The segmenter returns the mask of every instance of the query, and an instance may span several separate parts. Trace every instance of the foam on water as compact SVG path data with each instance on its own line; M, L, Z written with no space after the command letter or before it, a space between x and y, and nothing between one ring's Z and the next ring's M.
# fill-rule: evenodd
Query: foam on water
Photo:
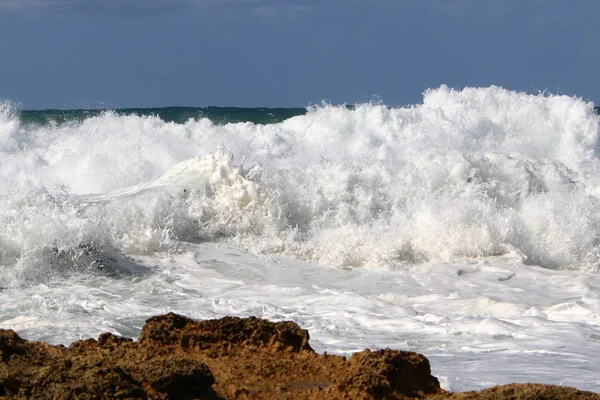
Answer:
M449 261L466 257L491 256L516 250L526 255L528 262L554 268L597 269L599 255L600 217L598 210L598 119L591 104L565 96L533 96L497 88L454 90L443 87L425 93L424 104L398 110L368 103L351 109L326 105L311 109L308 114L270 125L242 123L217 126L204 119L183 124L165 123L156 117L118 116L110 112L75 123L40 128L21 127L9 110L3 111L1 157L3 176L5 212L20 214L7 219L10 229L26 229L23 219L35 219L35 230L48 229L47 241L56 236L107 243L125 252L162 250L174 240L197 237L209 240L227 236L251 252L282 253L335 265L356 266L388 266L427 261ZM83 213L71 199L94 192L101 206ZM33 240L30 233L23 234L25 243ZM43 222L38 214L55 216ZM57 228L70 231L57 236ZM249 168L237 166L232 157ZM66 220L55 226L56 218Z
M365 347L373 349L389 347L423 352L431 361L433 372L448 390L465 390L512 382L541 382L568 385L599 391L600 383L595 377L600 363L595 355L600 351L600 301L597 295L600 285L600 275L579 272L551 270L523 264L517 254L480 259L468 263L424 264L401 269L339 268L278 256L254 257L229 246L206 243L182 243L176 252L136 257L127 274L122 272L115 276L92 274L58 284L42 284L0 292L2 308L1 328L11 328L28 338L60 343L96 336L105 331L136 337L148 316L172 311L200 319L221 317L226 315L257 316L274 320L293 320L311 332L311 344L316 350L348 355Z
M316 349L346 353L366 346L411 348L429 355L448 389L465 389L528 378L508 369L514 363L541 363L532 380L557 381L556 359L568 364L569 384L599 390L600 383L584 379L587 369L600 366L590 355L600 344L599 317L600 207L599 121L592 104L566 96L527 95L496 87L455 90L443 87L425 92L422 104L399 109L368 103L349 108L325 104L308 109L308 113L274 124L232 123L218 126L206 119L169 124L154 116L119 115L110 111L79 121L46 125L23 124L9 105L0 108L0 327L13 328L31 338L65 343L107 330L135 337L147 316L174 310L200 319L231 314L294 320L311 331ZM480 372L492 353L500 355L496 374Z

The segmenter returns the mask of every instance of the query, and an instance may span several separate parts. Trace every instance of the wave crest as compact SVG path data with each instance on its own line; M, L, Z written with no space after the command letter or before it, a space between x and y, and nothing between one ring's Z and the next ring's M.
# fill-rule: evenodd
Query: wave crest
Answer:
M33 253L27 249L55 247L57 238L73 248L86 241L114 247L118 251L129 254L173 249L179 240L231 240L249 251L268 253L276 252L336 265L359 266L389 266L510 253L546 267L597 270L600 258L600 203L598 118L591 103L565 96L528 95L496 87L455 90L445 86L425 92L422 104L396 109L379 104L361 104L351 108L323 104L279 123L263 125L245 122L216 125L207 119L189 120L183 124L167 123L154 116L119 115L109 112L69 124L21 127L8 110L0 111L0 159L3 169L0 179L6 190L0 198L2 264L13 266ZM57 195L39 197L39 193L55 193L57 188L65 188L67 196L57 204ZM24 206L35 198L43 199L34 207Z

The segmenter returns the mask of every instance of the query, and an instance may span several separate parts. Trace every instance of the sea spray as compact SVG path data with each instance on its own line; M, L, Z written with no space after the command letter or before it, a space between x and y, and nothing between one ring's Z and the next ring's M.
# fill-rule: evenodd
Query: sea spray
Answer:
M27 339L66 344L108 332L137 338L146 318L169 311L201 319L235 315L294 321L309 331L315 350L347 355L364 347L405 349L425 353L445 389L462 391L511 382L544 382L600 391L600 381L594 378L600 350L600 276L598 272L599 225L598 120L592 105L574 97L520 94L495 87L458 90L443 87L425 92L423 103L398 109L375 103L350 106L319 105L303 110L251 109L203 109L20 111L4 105L0 116L0 328L13 329Z
M308 112L267 126L248 122L216 124L205 118L191 118L183 123L166 122L154 115L122 115L110 110L84 119L45 124L22 124L12 109L4 105L0 117L0 161L2 165L2 222L3 264L8 270L32 257L39 261L47 248L75 249L82 245L108 246L126 255L170 250L181 240L229 241L252 253L281 253L334 265L380 267L498 255L518 251L528 262L551 268L597 269L600 253L600 217L598 213L598 119L592 104L566 96L527 95L496 87L456 90L443 87L425 92L423 104L396 109L379 104L361 104L351 107L324 105L309 107ZM192 167L208 162L205 171Z

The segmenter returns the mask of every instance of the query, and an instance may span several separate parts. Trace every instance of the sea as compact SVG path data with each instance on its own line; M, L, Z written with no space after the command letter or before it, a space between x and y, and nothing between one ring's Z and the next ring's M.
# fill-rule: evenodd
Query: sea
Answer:
M421 103L400 107L377 103L345 105L317 104L302 108L175 107L143 109L23 111L7 102L0 104L0 328L13 330L26 339L64 345L105 332L136 338L148 317L173 311L197 319L255 316L275 321L291 320L309 332L314 351L347 356L364 348L412 350L426 355L443 388L453 391L473 390L513 382L551 383L600 392L600 120L594 104L575 97L543 93L531 94L494 87L454 89L442 86L424 91Z

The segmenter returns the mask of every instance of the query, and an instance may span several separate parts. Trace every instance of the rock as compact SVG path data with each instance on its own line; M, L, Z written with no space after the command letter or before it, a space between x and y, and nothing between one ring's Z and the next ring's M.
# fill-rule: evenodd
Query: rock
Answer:
M75 342L68 348L36 342L28 342L20 338L12 331L0 330L0 348L2 352L0 367L0 395L9 398L38 399L145 399L149 398L162 399L179 399L202 396L211 393L210 388L214 379L207 366L197 360L153 354L139 350L139 346L130 339L118 337L110 334L102 334L98 341L91 339Z
M454 393L431 397L430 400L600 400L600 395L592 392L578 390L574 388L550 385L525 383L527 384L512 384L494 387L475 392Z
M354 354L348 361L348 369L353 375L342 384L346 390L354 390L363 391L375 398L386 398L399 393L408 397L421 398L428 394L433 394L441 392L438 380L431 375L429 362L425 357L417 353L386 349L373 352L366 350Z
M11 356L16 354L21 355L25 353L27 346L27 342L19 337L14 331L10 330L2 330L2 336L0 336L0 362L7 362Z
M140 345L148 345L157 344L161 346L177 345L186 350L205 351L222 354L226 354L237 349L260 349L264 351L285 351L298 352L303 350L312 351L308 343L309 338L308 331L299 328L294 322L284 322L274 323L253 317L248 318L226 317L218 320L196 321L172 313L150 318L142 330L139 340Z
M67 347L25 341L11 330L0 330L0 398L15 399L280 399L504 399L600 399L599 395L574 389L544 385L510 385L467 393L448 393L441 389L437 380L431 373L428 360L420 354L395 350L363 351L348 358L316 353L310 348L308 332L291 322L274 323L256 318L223 318L218 320L196 321L172 313L148 319L138 341L105 333L98 338L78 341Z
M141 347L197 359L207 364L216 378L215 391L219 396L226 398L337 398L357 397L370 398L396 398L419 397L426 393L443 393L436 378L431 375L428 360L417 353L388 350L373 352L367 351L357 354L348 360L339 356L318 356L309 345L309 333L291 322L274 323L256 318L244 318L227 317L218 320L196 321L171 313L149 319L143 329L138 343Z

